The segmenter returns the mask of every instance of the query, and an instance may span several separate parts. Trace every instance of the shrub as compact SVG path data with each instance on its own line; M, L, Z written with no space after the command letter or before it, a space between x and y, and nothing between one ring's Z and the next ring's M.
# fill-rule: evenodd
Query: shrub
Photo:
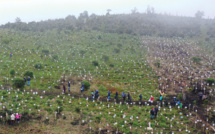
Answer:
M11 39L4 38L3 40L2 38L2 43L5 44L9 44L10 40Z
M54 55L51 57L55 60L59 59L58 58L58 55Z
M198 63L200 63L201 59L200 57L192 57L193 62Z
M92 61L92 63L94 66L98 66L99 65L98 61Z
M24 88L25 82L23 78L15 78L13 81L13 87L18 88L22 88L20 89Z
M104 56L103 54L102 59L104 59L105 62L109 61L109 56L105 55Z
M14 76L15 75L15 71L16 70L12 69L10 71L11 76Z
M24 76L28 77L29 75L32 79L33 77L33 72L27 71L24 73Z
M47 55L48 53L49 55L49 50L43 49L42 52L43 53Z
M155 66L159 68L160 66L160 62L157 60L154 64Z
M179 99L177 100L182 100L183 98L183 94L181 93L179 93L177 97Z
M206 82L209 83L210 86L212 86L212 83L215 83L215 79L211 78L206 79Z
M114 66L114 64L110 64L109 66L113 68Z
M80 113L80 109L81 108L77 107L75 108L75 112Z
M42 69L42 64L40 63L38 63L33 66L37 69Z
M82 81L81 84L84 84L84 89L87 89L87 91L90 87L90 83L89 82L85 80L86 81Z
M120 53L120 49L116 48L114 50L115 53Z

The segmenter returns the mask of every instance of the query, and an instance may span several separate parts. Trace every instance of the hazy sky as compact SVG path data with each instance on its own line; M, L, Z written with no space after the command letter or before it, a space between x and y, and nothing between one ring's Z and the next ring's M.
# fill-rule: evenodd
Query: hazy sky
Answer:
M85 10L88 11L89 15L93 13L100 15L105 14L107 9L111 9L113 11L109 12L113 14L118 13L130 13L132 8L136 7L139 12L145 12L148 5L149 6L154 7L156 13L169 13L173 15L194 16L197 10L205 11L205 18L215 18L215 0L0 0L0 24L4 24L8 22L14 22L16 17L20 17L23 22L38 21L43 20L60 18L64 18L68 15L73 15L77 16Z

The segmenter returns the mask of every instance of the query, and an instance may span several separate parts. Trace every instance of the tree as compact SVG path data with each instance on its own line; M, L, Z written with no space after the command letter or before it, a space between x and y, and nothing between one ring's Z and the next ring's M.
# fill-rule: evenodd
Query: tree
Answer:
M147 7L147 11L146 11L148 15L156 14L155 13L154 8L149 6Z
M15 23L20 23L21 21L21 20L18 16L15 20Z
M134 14L138 12L137 8L135 6L134 9L131 10L131 13Z
M110 13L112 10L111 9L107 9L107 11L106 15L110 15Z
M199 10L195 13L195 17L199 19L200 19L204 16L204 12L203 11L199 11Z

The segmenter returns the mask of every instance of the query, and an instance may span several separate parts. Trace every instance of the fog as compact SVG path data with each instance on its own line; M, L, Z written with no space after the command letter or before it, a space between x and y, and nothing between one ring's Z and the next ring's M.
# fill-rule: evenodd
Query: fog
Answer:
M68 15L72 15L79 16L79 14L85 10L90 14L94 13L98 15L103 15L107 13L107 9L111 9L111 14L131 13L131 9L137 8L138 12L142 13L146 11L147 7L150 6L154 8L156 13L168 14L180 16L187 16L194 17L195 13L199 10L204 12L204 18L214 18L215 9L213 6L215 2L214 0L155 0L77 0L20 0L0 0L0 24L4 24L8 22L14 22L16 17L20 17L23 22L39 21L43 20L60 18L64 18Z

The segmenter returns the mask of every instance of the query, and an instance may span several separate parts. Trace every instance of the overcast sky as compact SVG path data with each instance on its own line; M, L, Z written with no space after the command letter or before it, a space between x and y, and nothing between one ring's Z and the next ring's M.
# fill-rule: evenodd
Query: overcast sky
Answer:
M107 9L111 9L111 14L126 13L130 13L132 8L136 7L141 13L146 11L147 6L154 7L156 13L169 13L173 15L186 16L190 16L194 17L194 14L199 10L204 11L205 15L205 18L215 18L215 0L0 0L0 24L4 24L8 22L14 22L16 17L20 17L23 22L27 22L44 20L51 19L64 18L68 15L75 15L76 17L85 10L88 11L89 15L93 13L100 15L105 14Z

